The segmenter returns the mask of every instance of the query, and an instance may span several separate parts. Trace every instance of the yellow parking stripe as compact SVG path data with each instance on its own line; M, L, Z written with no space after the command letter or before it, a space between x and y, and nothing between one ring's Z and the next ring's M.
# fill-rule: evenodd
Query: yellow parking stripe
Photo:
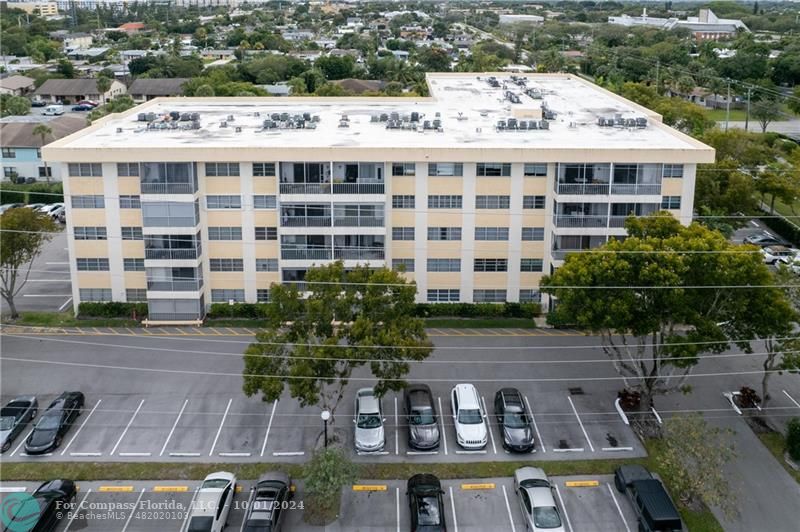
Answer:
M153 489L154 492L188 492L190 487L186 486L155 486Z
M387 485L353 485L352 488L353 491L387 491L388 488Z
M133 492L135 487L131 486L100 486L97 491L102 492Z
M236 493L239 493L243 491L243 486L239 484L237 484L235 489Z
M480 490L495 489L496 485L495 483L465 483L461 485L461 489L466 490Z
M599 481L595 480L585 480L583 481L566 481L565 484L566 487L599 487Z

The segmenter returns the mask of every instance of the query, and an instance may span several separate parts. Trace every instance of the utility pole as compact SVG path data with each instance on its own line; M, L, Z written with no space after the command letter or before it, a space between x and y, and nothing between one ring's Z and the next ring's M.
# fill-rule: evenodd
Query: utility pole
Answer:
M730 113L730 103L731 99L730 86L730 80L728 77L727 82L727 87L726 108L726 112L725 131L727 132L729 127Z
M749 86L747 92L747 101L746 114L745 127L745 131L748 131L749 123L750 111L750 107L751 93L752 87Z

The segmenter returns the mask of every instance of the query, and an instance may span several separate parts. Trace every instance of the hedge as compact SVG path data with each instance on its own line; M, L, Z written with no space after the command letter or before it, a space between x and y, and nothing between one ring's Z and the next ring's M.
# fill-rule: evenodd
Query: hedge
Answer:
M209 319L222 318L238 318L257 319L264 318L266 314L267 303L236 303L232 305L225 303L213 303L207 315Z
M788 453L793 460L800 461L800 418L792 418L787 425L787 429L786 444Z
M133 318L142 319L146 317L148 313L148 304L143 302L134 303L112 302L81 302L78 308L78 317L107 318Z
M416 305L416 315L420 317L501 317L524 318L532 318L541 314L541 305L537 303L519 303L507 302L503 304L491 303L420 303Z
M0 184L0 204L15 203L43 203L50 204L64 201L63 196L63 184L59 182L57 183L36 183L28 185L20 185L9 183L4 183Z
M759 219L763 222L771 229L795 245L800 247L800 227L795 225L785 218L781 217L765 217Z

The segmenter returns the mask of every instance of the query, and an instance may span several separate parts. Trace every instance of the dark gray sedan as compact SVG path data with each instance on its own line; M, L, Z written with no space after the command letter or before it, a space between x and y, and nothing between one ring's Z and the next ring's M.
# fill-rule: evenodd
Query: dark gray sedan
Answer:
M25 442L25 453L30 454L42 454L60 446L63 437L81 413L85 400L83 393L76 391L74 392L64 392L50 404L44 412Z
M495 410L498 424L502 431L504 449L513 452L533 452L535 444L530 416L522 395L516 388L503 388L495 394Z
M431 391L427 385L421 384L413 384L406 387L404 391L404 404L409 430L409 447L420 450L431 450L438 447L440 439L437 414L435 408Z
M5 452L9 449L16 438L24 429L30 421L34 419L38 411L38 402L35 396L16 397L0 410L0 452Z

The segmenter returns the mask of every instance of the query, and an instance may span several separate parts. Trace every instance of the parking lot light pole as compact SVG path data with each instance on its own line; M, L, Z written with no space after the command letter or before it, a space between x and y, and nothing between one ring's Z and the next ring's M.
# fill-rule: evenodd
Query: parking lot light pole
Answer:
M331 414L329 410L326 409L321 412L321 417L324 423L324 446L326 450L328 446L328 432L327 430L328 422L331 416Z

